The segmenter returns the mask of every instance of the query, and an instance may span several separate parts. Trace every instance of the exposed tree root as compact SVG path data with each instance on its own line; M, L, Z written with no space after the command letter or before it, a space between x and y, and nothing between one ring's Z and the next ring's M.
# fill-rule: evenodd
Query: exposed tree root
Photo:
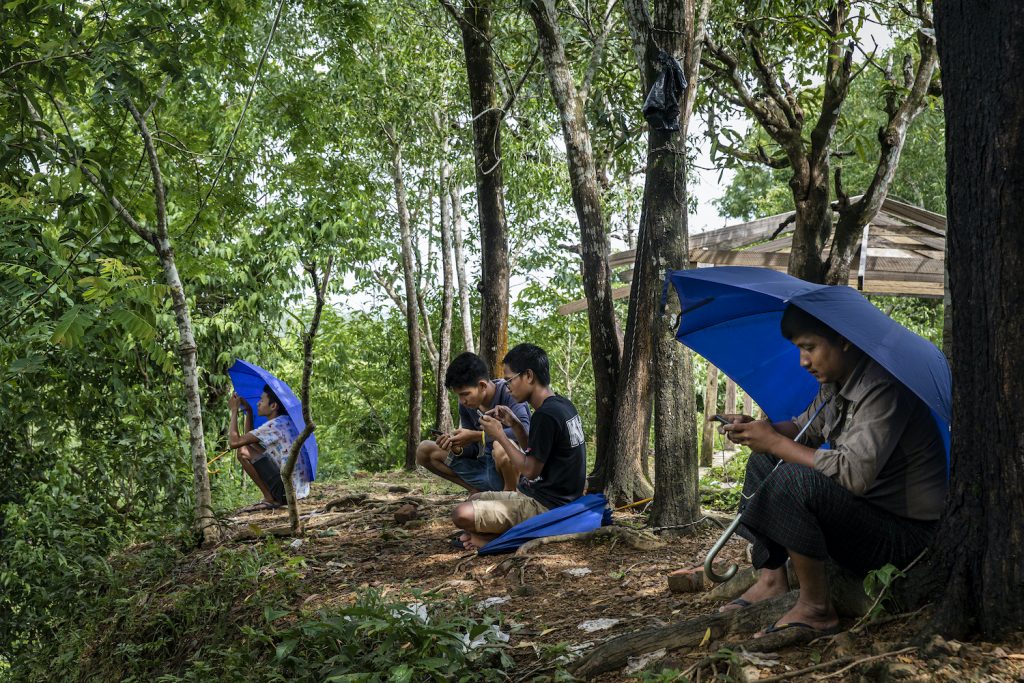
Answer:
M598 538L609 537L621 541L634 549L644 551L654 550L667 545L649 532L636 530L622 526L605 526L591 531L542 537L526 542L516 551L516 555L524 555L540 546L554 543L578 541L586 541Z

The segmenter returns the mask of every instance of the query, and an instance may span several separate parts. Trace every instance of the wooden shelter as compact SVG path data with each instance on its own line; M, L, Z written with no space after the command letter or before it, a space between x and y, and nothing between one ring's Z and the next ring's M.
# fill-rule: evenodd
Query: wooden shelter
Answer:
M877 216L865 227L851 266L850 285L868 294L932 298L944 296L944 254L946 227L945 216L887 198ZM690 267L726 265L759 266L781 271L787 270L792 240L792 212L690 235ZM609 263L613 270L628 267L615 273L623 284L612 289L614 299L628 298L635 250L613 253ZM586 300L578 300L559 306L558 313L569 314L586 310ZM823 251L826 255L832 245L829 241Z

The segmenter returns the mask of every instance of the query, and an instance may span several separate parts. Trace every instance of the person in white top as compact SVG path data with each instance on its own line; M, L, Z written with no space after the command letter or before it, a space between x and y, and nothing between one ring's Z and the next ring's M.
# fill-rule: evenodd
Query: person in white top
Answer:
M284 411L280 401L269 386L265 386L255 411L269 421L253 430L253 410L246 400L233 393L229 399L231 414L229 428L229 447L238 451L237 456L244 470L263 492L263 500L242 509L246 512L279 508L286 503L284 488L280 472L288 458L291 447L298 434L293 421ZM296 498L301 499L309 494L309 478L301 461L296 464L293 476ZM240 406L245 414L244 428L239 430L238 417Z

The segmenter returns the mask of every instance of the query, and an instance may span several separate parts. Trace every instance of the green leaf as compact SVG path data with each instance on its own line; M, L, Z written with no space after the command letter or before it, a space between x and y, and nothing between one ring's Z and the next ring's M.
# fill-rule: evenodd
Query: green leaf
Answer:
M87 322L86 318L80 306L74 306L65 313L58 322L49 342L56 344L61 344L68 347L74 347L81 344Z
M156 336L156 330L150 323L129 309L121 308L115 308L110 313L111 318L116 322L127 332L131 334L137 339L144 342L150 341Z

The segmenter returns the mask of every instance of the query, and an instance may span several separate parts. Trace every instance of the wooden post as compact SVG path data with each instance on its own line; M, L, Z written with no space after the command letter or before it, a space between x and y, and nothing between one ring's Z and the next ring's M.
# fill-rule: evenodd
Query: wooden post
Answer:
M726 385L725 406L724 411L726 414L735 412L736 408L736 392L737 388L735 383L731 378L727 378ZM723 448L727 451L734 451L737 447L731 440L723 439Z
M743 397L743 403L742 414L753 416L753 403L752 399L748 393L744 392Z
M718 368L708 362L707 371L707 380L704 404L704 419L702 445L700 455L700 466L711 467L712 461L715 437L716 424L708 419L717 412L718 382Z

